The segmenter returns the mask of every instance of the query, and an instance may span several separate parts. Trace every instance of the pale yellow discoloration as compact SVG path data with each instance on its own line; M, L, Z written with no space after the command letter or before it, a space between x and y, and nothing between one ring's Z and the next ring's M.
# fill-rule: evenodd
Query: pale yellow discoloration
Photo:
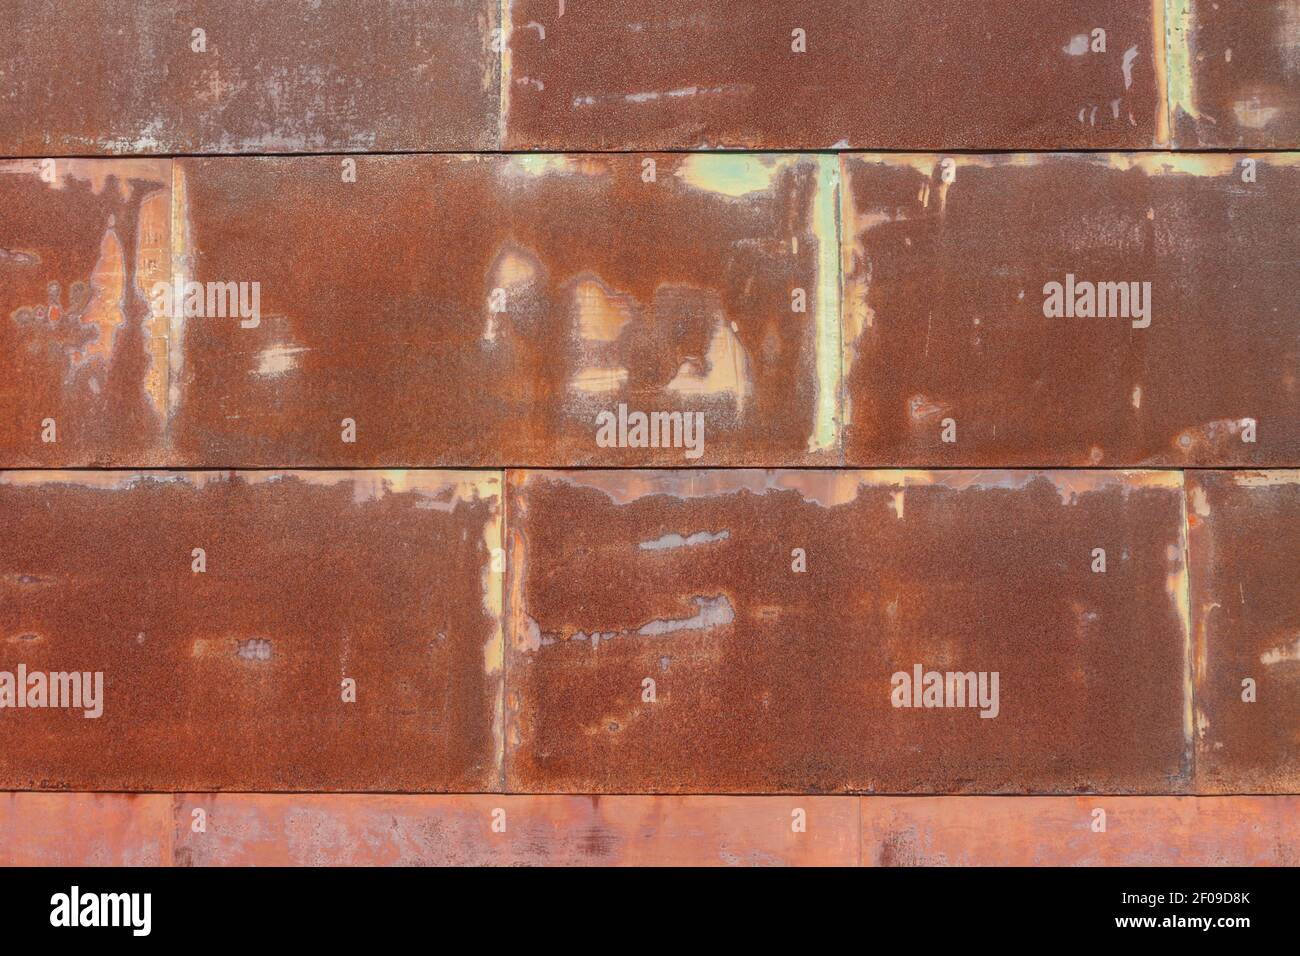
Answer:
M720 316L716 319L702 368L694 361L683 363L676 375L666 386L667 390L682 398L706 396L727 396L734 400L738 412L742 412L752 393L751 369L747 352L729 323Z
M579 370L570 380L569 384L571 388L588 393L603 393L617 391L627 384L629 373L625 367L590 367Z
M1167 142L1174 122L1179 112L1198 120L1200 116L1195 104L1190 37L1193 30L1192 0L1167 0L1167 6L1157 2L1159 21L1164 24L1163 38L1157 35L1157 48L1164 46L1164 69L1156 75L1166 96L1166 122L1162 144Z
M1167 76L1168 42L1166 19L1166 0L1151 0L1152 6L1154 65L1155 80L1158 100L1156 118L1156 145L1166 147L1171 146L1169 93Z
M1233 114L1239 125L1252 129L1262 129L1268 126L1282 114L1284 108L1280 100L1274 100L1268 91L1257 90L1233 102Z
M91 297L81 321L83 325L96 327L96 337L85 345L83 353L74 353L72 358L75 363L98 360L106 364L111 362L115 335L125 322L123 306L126 283L123 250L115 226L109 225L102 239L99 256L90 276Z
M254 374L261 376L277 376L288 372L298 367L299 355L311 350L303 346L285 345L276 345L263 350L258 355L259 365Z
M589 342L612 342L617 340L623 328L634 316L623 297L611 295L600 282L590 279L585 279L575 284L573 292L577 312L580 335Z
M171 283L171 208L168 194L161 190L146 197L141 204L137 231L136 276L136 293L148 302L155 283ZM145 320L146 343L151 363L145 374L145 393L156 413L164 417L168 401L169 383L169 350L170 318L150 308Z
M1279 469L1266 471L1248 471L1232 472L1231 477L1234 483L1241 487L1262 487L1287 485L1300 483L1300 470Z
M815 354L817 389L813 426L808 445L809 452L825 452L837 447L840 438L838 413L842 386L841 275L838 207L840 188L840 164L838 156L818 156L817 190L813 199L812 222L817 251L817 293L814 318Z
M1280 663L1296 661L1300 661L1300 635L1292 642L1283 644L1261 654L1260 662L1266 666L1270 666Z
M779 171L798 161L798 157L749 154L707 153L696 153L686 156L677 169L676 174L681 181L694 188L737 198L756 192L773 190Z
M896 516L900 521L904 518L905 510L905 492L901 489L894 493L891 500L891 504Z
M48 185L53 189L65 189L73 179L88 182L94 195L102 195L110 179L114 180L118 194L124 203L130 199L133 180L164 187L170 179L171 159L131 158L127 159L25 159L0 162L0 174L30 175L40 177L47 167L46 162L54 162L54 178Z
M106 490L123 490L142 482L184 483L199 489L238 480L252 486L290 480L329 488L344 483L352 485L354 502L361 503L380 499L390 494L415 493L423 500L421 506L450 512L459 503L499 496L500 477L498 472L419 470L335 470L231 471L227 470L183 471L146 470L132 471L86 471L64 470L0 471L0 484L24 487L33 487L52 484Z
M1183 725L1185 745L1189 756L1193 752L1195 720L1195 688L1197 680L1195 669L1195 656L1199 650L1194 646L1190 607L1190 535L1184 475L1181 471L1149 473L1166 476L1173 486L1183 490L1182 500L1183 504L1178 546L1173 560L1174 566L1166 577L1166 588L1182 629L1184 653L1183 698Z
M512 56L509 40L512 30L512 21L511 0L500 0L498 9L501 44L501 51L499 55L499 72L497 78L499 84L498 99L498 146L504 147L507 140L508 119L510 107L512 76L513 71Z
M785 490L796 491L806 500L824 507L834 507L855 501L862 488L885 488L895 494L917 486L941 486L955 490L1000 488L1018 490L1037 480L1051 481L1066 505L1079 495L1114 488L1129 491L1152 488L1181 492L1183 485L1180 471L1050 471L994 470L935 471L897 469L893 470L754 470L586 471L582 472L526 471L517 474L521 484L535 477L601 490L618 504L626 504L646 496L663 495L687 499L724 496L746 491L758 495Z
M536 268L530 259L513 251L507 251L499 259L495 274L496 285L504 287L531 282L536 277Z
M500 778L504 764L504 600L506 569L504 547L506 531L504 472L480 473L469 479L469 473L462 473L461 481L466 482L474 495L480 498L493 500L495 505L485 526L483 538L487 560L482 576L484 612L491 622L491 632L484 646L484 669L495 689L493 727L494 765Z
M1177 173L1198 176L1218 176L1239 173L1242 159L1253 158L1262 166L1293 167L1300 165L1300 153L1249 153L1156 152L1146 153L1099 152L1095 153L1070 153L966 154L950 157L956 164L958 172L956 183L961 181L960 170L969 167L995 168L1040 166L1068 160L1089 162L1120 171L1138 169L1150 175ZM853 154L853 160L884 165L909 167L926 176L937 175L937 163L940 158L933 154ZM857 220L860 225L868 220L869 216L859 215Z
M607 158L591 155L571 155L551 153L527 153L505 156L505 162L500 168L507 173L535 177L541 177L549 175L581 175L596 177L609 175L611 168L610 162Z
M173 288L184 288L191 275L191 229L188 213L187 183L183 165L179 163L172 163L170 219L170 266ZM181 383L184 364L184 326L182 309L173 309L173 314L168 317L168 342L167 365L168 386L166 407L169 418L175 415L180 405L182 393Z

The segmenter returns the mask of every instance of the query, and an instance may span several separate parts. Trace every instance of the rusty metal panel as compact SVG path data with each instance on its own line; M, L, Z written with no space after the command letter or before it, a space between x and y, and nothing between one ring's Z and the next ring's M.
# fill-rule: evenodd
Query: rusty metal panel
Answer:
M0 466L122 465L150 457L163 435L167 386L167 326L154 318L146 297L155 283L171 276L171 164L168 160L126 159L118 160L25 160L0 162L0 356Z
M861 797L864 866L1300 866L1300 798L1294 797L993 797L944 797Z
M1181 476L1175 472L999 472L681 471L509 472L506 723L507 790L530 792L796 792L961 793L1180 792L1190 785L1191 706Z
M492 554L500 545L500 475L495 473L370 472L28 472L0 472L0 727L0 786L6 789L209 790L488 790L500 785L501 575L492 571Z
M499 0L152 0L12 0L5 4L5 29L0 35L0 69L7 91L0 99L0 154L40 157L71 155L492 149L498 144L500 57L491 47L500 19Z
M1161 70L1164 52L1164 0L980 0L872 0L662 0L650 5L629 0L589 3L582 0L508 0L509 46L502 97L507 147L527 149L792 148L1148 148L1167 139Z
M590 796L436 796L207 794L176 796L175 861L179 866L426 865L680 866L857 865L859 845L858 809L853 798L819 797L782 798ZM196 810L203 811L205 831L196 833L192 824Z
M171 829L173 799L170 795L62 793L0 793L0 866L167 866L172 862Z
M1182 154L1054 155L856 155L844 157L844 445L847 464L953 466L1293 465L1300 462L1300 327L1295 306L1300 293L1300 159L1295 155Z
M356 182L343 181L338 157L177 160L176 195L186 221L176 261L187 283L260 282L258 319L191 318L174 334L170 439L174 461L242 465L641 465L838 463L838 163L830 156L530 156L414 156L357 158ZM631 414L664 413L703 423L692 435L673 433L658 447L602 446L600 415L618 416L621 405ZM340 441L345 417L357 426L354 444Z
M1300 148L1300 0L1168 0L1168 62L1169 106L1174 135L1180 147L1259 148Z
M1187 479L1187 515L1190 545L1191 597L1195 643L1196 727L1196 782L1198 791L1220 793L1262 792L1293 793L1300 791L1300 592L1295 579L1300 563L1300 472L1241 472L1189 472Z

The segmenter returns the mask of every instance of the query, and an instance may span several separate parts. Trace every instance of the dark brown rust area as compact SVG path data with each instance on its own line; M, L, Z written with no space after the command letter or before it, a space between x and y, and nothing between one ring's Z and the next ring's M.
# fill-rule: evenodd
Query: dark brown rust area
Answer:
M926 484L867 483L848 497L859 473L532 473L513 476L510 491L514 576L507 672L507 780L509 789L534 792L1151 792L1184 790L1189 780L1183 726L1184 632L1169 582L1181 569L1179 488L1114 477L1073 493L1046 477L1008 473L933 473ZM891 676L917 664L941 672L999 672L1000 714L982 719L978 710L891 707ZM1091 572L1092 549L1106 549L1108 572ZM795 548L806 549L807 572L792 571ZM646 678L655 681L655 702L644 701Z
M260 281L262 319L255 329L228 318L187 321L173 444L180 461L268 465L689 464L684 448L602 448L596 443L598 412L630 409L704 414L703 464L807 461L816 395L814 356L818 253L810 210L819 168L815 159L771 159L771 187L736 197L699 184L690 171L726 158L661 156L357 158L357 182L342 182L339 158L183 160L176 163L188 197L197 281ZM791 314L791 289L808 291L808 312ZM344 417L357 423L356 444L339 442ZM646 181L648 159L656 164L653 183Z
M652 5L625 0L585 4L562 15L554 0L511 0L511 68L506 143L512 148L587 149L740 147L745 148L1061 148L1150 147L1157 141L1159 109L1151 3L1128 0L1093 0L1063 4L1050 0L874 0L868 4L854 0L661 0ZM1097 28L1106 30L1106 50L1071 52ZM803 30L806 52L794 53L795 30Z
M854 213L846 228L845 369L848 410L844 457L849 464L988 465L1247 464L1275 466L1300 462L1300 332L1295 309L1300 238L1294 199L1300 192L1300 170L1290 157L1258 157L1254 182L1244 182L1239 157L1177 155L1132 159L1123 156L955 157L951 183L944 184L940 158L845 157L844 165ZM1147 316L1046 317L1047 283L1065 284L1069 274L1079 283L1150 283ZM943 442L944 420L954 421L956 442ZM1254 442L1247 441L1246 420L1254 422Z
M1191 104L1171 103L1175 139L1180 147L1231 147L1297 149L1300 144L1300 60L1296 57L1300 41L1300 12L1293 0L1191 0L1189 22L1174 28L1187 35Z
M0 105L0 140L7 155L59 155L488 149L497 146L500 56L491 50L492 32L500 23L497 0L398 0L361 4L340 0L307 3L266 0L108 0L70 5L53 0L26 0L5 5L6 28L0 36L0 66L8 89Z
M496 624L484 609L485 526L498 502L493 498L455 500L412 490L377 493L377 475L245 476L208 472L0 480L0 670L104 672L103 715L92 720L68 709L0 710L5 759L0 779L3 789L185 790L479 790L497 787L493 725L498 679L485 671L485 651ZM193 548L205 549L206 571L193 573ZM343 702L343 680L355 680L355 703Z
M1190 527L1192 603L1197 649L1196 700L1198 712L1197 789L1210 792L1294 792L1300 788L1300 597L1296 585L1296 570L1300 565L1300 473L1191 473L1188 477L1188 519ZM1243 683L1253 681L1253 692Z

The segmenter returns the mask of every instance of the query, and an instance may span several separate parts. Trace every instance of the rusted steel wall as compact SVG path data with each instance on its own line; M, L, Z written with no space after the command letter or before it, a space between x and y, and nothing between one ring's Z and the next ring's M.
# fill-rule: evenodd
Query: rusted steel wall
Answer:
M884 472L678 472L511 472L508 495L510 553L506 709L507 790L529 792L1178 792L1190 786L1190 702L1181 480L1177 473ZM920 667L923 673L984 673L984 707L961 706L953 687L934 708L918 687L897 699L896 675Z
M879 0L867 4L850 0L665 0L649 5L623 0L328 0L323 3L258 0L8 0L0 58L7 94L0 101L0 154L26 157L230 153L727 148L1025 149L1300 146L1297 88L1300 6L1295 0L1048 0Z
M1294 148L1300 141L1300 2L1296 0L1169 0L1169 106L1174 134L1179 147Z
M501 57L491 47L501 16L497 0L191 0L5 0L0 38L0 68L6 92L0 99L0 156L53 156L111 154L228 153L489 149L497 144Z
M829 156L659 156L441 156L187 159L135 171L134 161L56 162L51 185L36 161L0 165L0 197L13 199L19 216L0 225L0 248L17 250L0 267L19 281L0 288L0 363L13 373L0 388L0 454L9 466L106 464L178 466L641 465L838 463L839 334L838 163ZM690 440L604 448L597 424L601 413L618 416L621 405L630 414L668 413L696 424ZM48 419L57 426L55 443L42 431ZM355 441L345 440L345 419L355 423Z
M1300 866L1300 797L1044 797L1040 798L862 797L863 866Z
M462 865L895 866L1296 865L1300 860L1300 799L1293 796L1192 797L815 797L286 794L10 794L0 797L0 863L7 865L319 866Z
M492 790L500 783L501 575L491 571L501 527L499 475L490 473L366 472L240 473L0 472L0 701L0 786L7 789L150 790ZM54 679L31 675L82 674L82 706L67 706L75 685L63 684L55 708ZM48 682L41 707L35 690Z
M1100 154L1096 155L854 155L844 157L844 304L843 308L845 456L848 465L1079 466L1294 465L1300 458L1300 322L1297 318L1300 251L1300 169L1295 155Z
M1163 0L1086 0L1064 4L1048 0L876 0L867 4L858 0L662 0L651 5L629 0L560 4L553 0L508 0L510 38L505 117L506 146L525 149L780 148L1063 148L1152 147L1164 138L1164 105L1158 76L1163 56Z
M1189 472L1187 501L1190 544L1191 598L1195 643L1197 790L1221 793L1300 791L1300 584L1300 472L1200 472Z
M0 194L15 210L0 226L0 347L0 463L11 467L105 465L214 467L792 465L1294 466L1300 462L1300 328L1297 324L1300 170L1295 154L754 156L657 154L652 156L436 156L17 161L0 163ZM601 417L622 411L702 421L701 441L639 442L631 431L602 440ZM1061 284L1061 308L1071 282L1104 287L1108 318L1050 314L1053 283Z

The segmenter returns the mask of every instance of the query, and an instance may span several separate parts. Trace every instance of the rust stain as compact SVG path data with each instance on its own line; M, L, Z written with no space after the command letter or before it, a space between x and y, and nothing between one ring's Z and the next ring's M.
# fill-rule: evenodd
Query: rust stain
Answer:
M152 313L148 294L154 283L171 275L166 255L170 242L167 214L172 165L166 160L59 160L0 161L0 198L8 212L0 229L0 406L0 464L24 466L121 464L156 453L162 434L167 382L167 331Z
M983 472L671 472L510 472L508 497L514 538L507 668L507 788L538 792L1007 792L1177 792L1191 785L1184 724L1186 636L1182 596L1182 487L1178 474ZM937 672L999 674L1001 702L987 720L974 709L901 708L891 698L893 676L916 667ZM694 547L644 548L643 543L703 533L709 540ZM1109 556L1105 574L1090 570L1097 546Z
M1119 466L1291 465L1300 457L1300 398L1294 372L1300 353L1294 322L1296 232L1287 227L1300 172L1294 154L1195 155L1157 154L947 156L949 190L941 210L927 196L945 177L937 157L924 155L855 155L843 157L845 201L843 205L845 458L847 464ZM1049 290L1073 282L1137 284L1146 304L1092 318L1049 315ZM1243 184L1244 158L1257 163L1258 181Z
M1170 49L1178 52L1180 68L1170 74L1170 110L1175 139L1180 147L1293 149L1300 145L1300 96L1297 92L1297 79L1300 74L1300 7L1292 0L1261 0L1250 4L1248 12L1239 5L1203 0L1169 0L1171 10L1178 12L1169 24Z
M159 0L143 12L133 0L102 0L90 15L70 18L59 4L40 0L8 10L10 28L0 38L0 61L8 65L6 98L0 104L0 137L12 155L79 155L496 149L501 98L498 54L493 48L493 33L500 28L500 0L420 0L377 6L360 22L347 4L268 4L252 0ZM203 50L194 49L194 28L203 29Z
M5 673L75 671L102 675L101 714L90 718L65 708L5 710L12 731L0 785L10 789L492 790L500 786L501 574L496 569L502 522L499 474L463 472L22 472L0 473L0 661ZM194 548L203 548L204 570L196 573ZM36 642L7 640L27 633L41 636ZM354 700L347 700L346 680L355 681Z
M1164 50L1151 5L1115 0L1095 0L1079 8L1041 0L998 0L973 6L930 0L901 5L819 3L812 0L717 0L704 6L687 0L662 0L651 8L625 0L611 0L562 18L553 0L505 0L512 31L502 87L511 90L503 106L503 143L517 149L781 148L810 149L875 146L881 148L1144 148L1163 143L1163 103L1156 71ZM1107 50L1072 56L1065 48L1101 24L1107 29Z
M1300 473L1293 470L1262 473L1189 471L1188 482L1200 521L1190 530L1191 605L1197 612L1196 721L1196 779L1198 791L1214 793L1293 792L1300 787L1300 606L1294 579L1300 560Z

